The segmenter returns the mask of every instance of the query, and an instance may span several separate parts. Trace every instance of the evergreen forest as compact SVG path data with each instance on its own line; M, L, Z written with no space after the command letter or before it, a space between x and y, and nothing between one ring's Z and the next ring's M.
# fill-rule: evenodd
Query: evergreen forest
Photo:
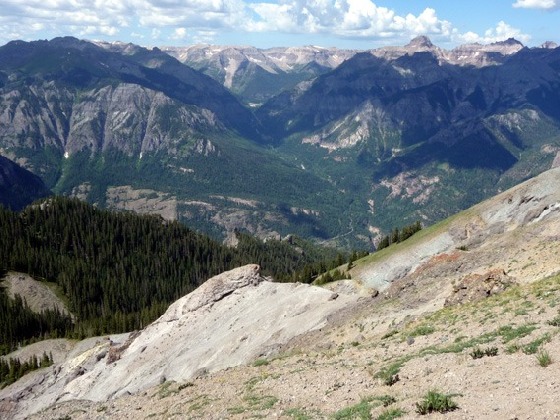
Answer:
M261 272L279 281L300 281L311 282L320 271L347 261L347 257L331 249L322 248L295 237L283 241L275 240L263 241L239 232L237 248L228 247L175 221L166 221L158 216L102 210L75 199L53 197L32 205L19 212L0 208L0 274L10 271L27 273L37 280L55 283L66 301L74 319L57 311L47 311L40 314L32 312L22 298L10 299L0 286L0 354L6 354L20 345L44 338L64 337L83 338L97 335L130 331L141 328L159 317L173 301L190 292L209 278L224 271L249 263L261 264Z

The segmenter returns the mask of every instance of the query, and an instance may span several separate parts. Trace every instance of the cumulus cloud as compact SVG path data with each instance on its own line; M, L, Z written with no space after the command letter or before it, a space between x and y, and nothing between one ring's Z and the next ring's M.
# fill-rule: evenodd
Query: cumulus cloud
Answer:
M495 28L493 28L486 30L483 36L480 35L473 32L468 32L457 36L460 41L468 43L478 43L487 44L506 40L510 38L514 38L522 43L527 44L531 39L530 35L524 33L520 30L511 26L503 21L500 21Z
M503 22L483 35L472 33L460 34L451 22L439 17L435 9L427 8L418 14L399 15L392 9L378 5L376 0L2 0L2 13L0 17L0 40L21 39L36 39L46 34L50 37L71 34L87 38L150 39L155 43L177 40L188 42L200 41L211 42L217 34L226 32L304 34L325 34L329 36L350 39L375 39L398 44L418 35L427 35L443 42L467 41L488 42L514 37L525 43L528 39L527 35ZM555 6L560 0L517 0L513 7L531 7L550 8Z
M222 29L245 32L322 33L344 37L357 37L380 38L394 37L407 38L420 34L447 36L452 29L452 24L438 17L434 9L428 8L418 15L399 16L391 9L379 6L371 0L277 0L273 2L262 1L254 3L246 0L3 0L3 12L0 18L0 33L21 34L23 38L33 38L33 27L41 26L43 31L54 36L69 34L118 36L125 31L129 34L144 34L152 32L152 36L167 36L173 40L183 36L177 29L186 28L193 37L200 33L203 37Z
M184 40L187 36L187 32L186 28L181 27L175 29L171 37L172 39L177 40Z
M517 0L513 5L514 9L515 8L538 9L549 10L555 9L560 7L560 3L559 0Z
M254 13L247 29L251 31L267 31L327 33L345 37L363 37L380 38L393 36L408 37L422 34L448 36L452 31L452 26L450 22L438 18L434 9L427 8L417 16L411 14L400 16L390 9L378 6L370 0L338 0L334 1L324 0L282 0L277 3L256 3L249 5Z

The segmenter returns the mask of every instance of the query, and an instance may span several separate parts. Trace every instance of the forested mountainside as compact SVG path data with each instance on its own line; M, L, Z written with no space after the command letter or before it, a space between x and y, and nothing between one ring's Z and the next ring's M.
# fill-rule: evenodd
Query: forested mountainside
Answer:
M343 255L336 259L332 250L321 249L292 236L289 241L262 241L243 234L238 235L238 247L231 248L193 231L176 221L166 222L161 217L96 209L90 205L74 199L55 197L28 207L19 213L0 208L0 269L26 273L37 279L50 283L68 303L68 308L75 318L54 310L34 314L21 299L12 301L1 291L0 351L4 353L29 340L48 337L83 337L107 333L129 331L140 328L157 318L173 301L193 290L211 276L249 262L261 264L264 273L278 280L313 280L300 277L307 265L319 263L321 272L328 268L331 260L339 264L345 261Z
M390 47L344 56L339 65L329 51L268 52L244 50L218 52L211 65L227 67L231 60L265 58L269 64L258 69L283 64L284 72L309 65L323 63L326 68L311 73L291 90L289 83L259 107L251 107L225 88L228 84L218 76L216 81L156 48L148 49L129 44L95 43L69 38L32 42L14 41L0 48L0 152L37 175L55 193L77 197L104 207L159 213L168 220L179 220L220 240L235 240L235 231L243 231L264 238L279 238L292 233L332 246L373 249L396 225L412 224L418 219L428 225L560 163L560 49L549 43L543 48L526 48L514 39L486 46L469 45L445 52L422 36L403 47ZM260 70L243 75L258 86ZM206 57L207 48L191 57Z

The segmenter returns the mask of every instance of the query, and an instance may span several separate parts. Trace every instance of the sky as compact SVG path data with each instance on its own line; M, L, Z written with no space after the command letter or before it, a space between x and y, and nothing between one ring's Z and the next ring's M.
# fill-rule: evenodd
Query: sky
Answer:
M260 48L311 45L355 49L371 49L389 45L404 45L415 36L426 35L438 46L449 49L461 44L474 42L485 43L497 42L512 37L531 47L540 45L546 41L554 41L560 44L560 0L340 0L0 0L0 45L16 39L28 41L65 36L74 36L81 39L128 42L145 46L181 46L201 43L223 45L250 45Z

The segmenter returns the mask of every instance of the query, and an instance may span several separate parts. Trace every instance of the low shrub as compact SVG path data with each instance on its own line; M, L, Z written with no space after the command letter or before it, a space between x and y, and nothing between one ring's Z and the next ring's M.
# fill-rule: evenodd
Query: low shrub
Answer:
M458 405L451 399L452 395L448 395L440 393L434 390L430 390L425 396L423 400L417 403L416 404L416 412L421 415L425 415L434 412L444 413L458 409Z

